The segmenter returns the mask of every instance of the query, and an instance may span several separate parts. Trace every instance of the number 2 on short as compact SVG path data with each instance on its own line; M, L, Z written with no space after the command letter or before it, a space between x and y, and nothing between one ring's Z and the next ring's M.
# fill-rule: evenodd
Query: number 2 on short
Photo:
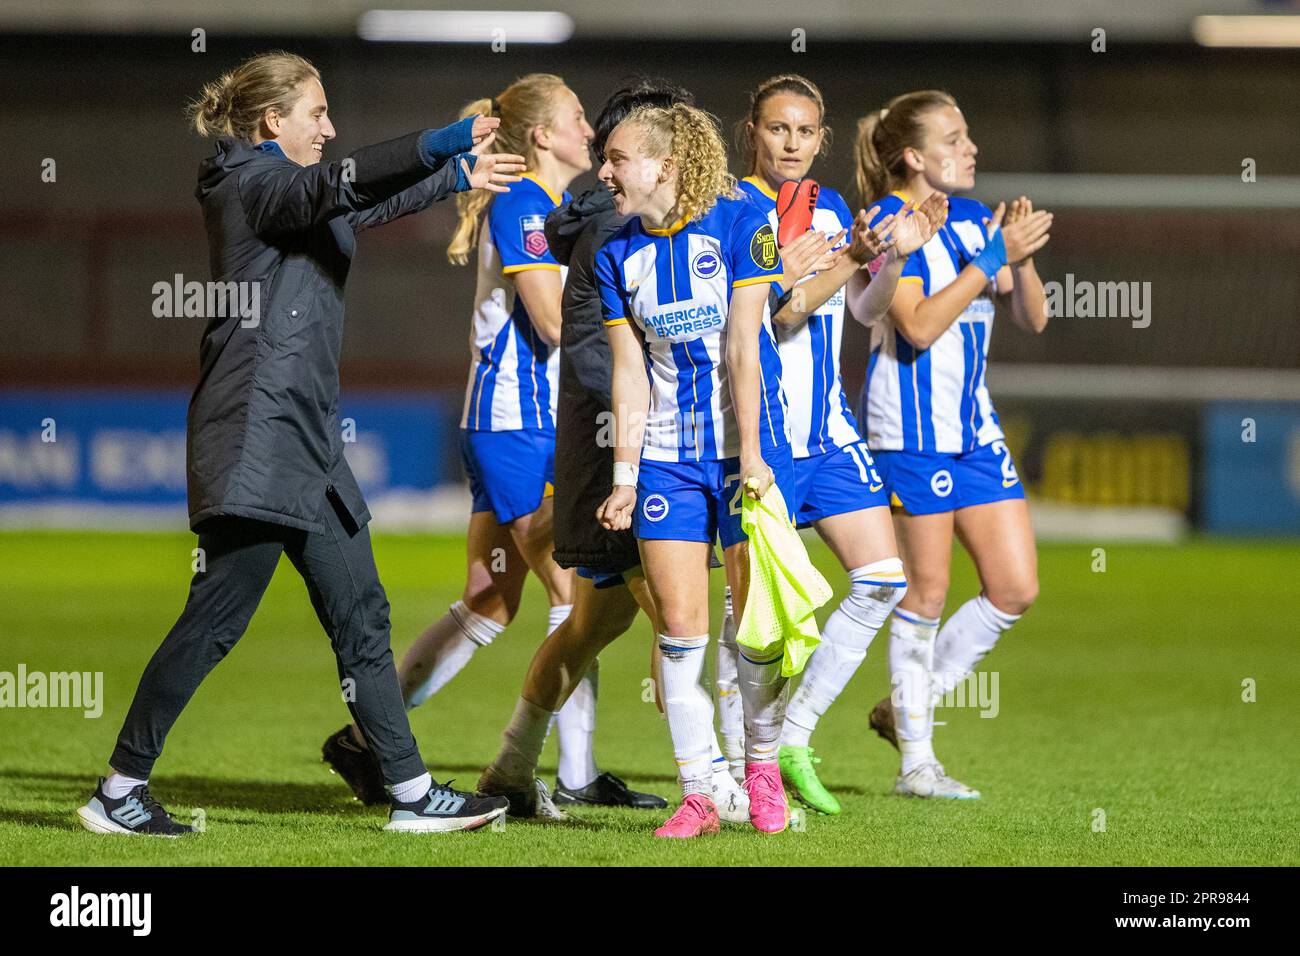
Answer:
M741 498L743 491L743 487L740 483L740 474L733 474L726 477L724 481L724 488L732 483L734 480L737 484L736 490L729 503L729 513L732 515L738 515L742 513Z
M1001 465L1001 471L1003 476L1004 482L1013 483L1019 479L1008 448L1004 441L998 440L991 443L991 447L994 453L1002 456Z

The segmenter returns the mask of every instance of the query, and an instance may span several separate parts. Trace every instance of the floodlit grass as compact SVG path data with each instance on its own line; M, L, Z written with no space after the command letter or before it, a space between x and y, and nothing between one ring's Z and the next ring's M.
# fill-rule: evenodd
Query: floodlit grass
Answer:
M97 720L68 709L0 709L0 863L32 865L465 865L639 864L1112 865L1297 864L1300 775L1295 758L1300 695L1297 657L1300 545L1199 540L1183 547L1108 546L1106 573L1092 573L1092 546L1043 545L1040 601L985 662L999 674L999 713L983 720L975 708L940 710L936 746L951 773L984 791L979 802L936 803L892 797L897 754L867 729L867 712L887 689L884 634L815 736L822 777L844 804L837 819L808 815L803 828L772 837L729 825L720 836L684 844L651 839L662 812L579 810L567 826L511 822L503 830L449 835L387 834L382 810L362 808L318 760L322 740L346 721L332 656L297 575L284 560L246 637L206 681L173 730L150 787L180 820L201 808L207 832L177 841L95 836L80 829L75 818L107 760L143 666L183 606L194 538L187 535L0 533L0 671L103 671L105 708ZM495 747L547 618L543 595L531 582L518 620L437 697L412 714L413 728L436 778L470 789ZM651 634L643 620L602 655L597 760L638 787L677 798L667 725L642 695ZM398 653L460 593L464 543L457 538L379 536L378 564L393 607L394 643ZM971 564L955 560L950 611L976 592ZM842 595L845 577L820 546L813 556ZM554 741L542 759L545 775L554 777ZM1245 680L1255 681L1256 702L1243 702Z

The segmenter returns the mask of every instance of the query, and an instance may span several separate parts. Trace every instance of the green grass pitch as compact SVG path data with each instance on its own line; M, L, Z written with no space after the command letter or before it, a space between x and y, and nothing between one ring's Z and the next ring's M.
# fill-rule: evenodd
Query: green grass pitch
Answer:
M814 738L825 782L844 802L840 818L808 816L803 828L772 837L725 824L723 835L686 844L652 840L661 813L579 810L567 826L512 822L500 831L424 836L382 833L383 811L361 807L319 761L320 743L346 719L327 640L319 630L300 580L284 560L247 636L202 687L169 738L151 789L182 820L201 807L207 832L178 842L96 836L79 829L74 813L103 769L141 669L183 605L194 538L184 534L79 534L0 533L0 671L103 671L105 710L97 720L69 710L0 709L0 863L36 865L432 865L689 864L1046 865L1295 864L1300 861L1300 765L1295 761L1299 705L1297 543L1196 541L1181 547L1107 546L1105 573L1093 572L1093 545L1043 545L1040 602L985 662L1000 675L1000 713L987 720L972 708L940 710L936 745L950 772L984 791L978 803L931 803L890 796L897 755L867 730L868 709L887 690L884 635ZM436 777L469 788L493 752L546 619L541 591L530 583L519 619L440 695L412 715L416 735ZM643 695L651 633L643 620L602 656L598 762L642 788L677 797L667 726ZM394 647L398 654L459 594L464 545L458 538L388 536L376 539L378 564L393 607ZM968 559L955 559L951 611L976 590ZM813 554L840 595L846 579L823 547ZM546 777L554 776L554 741L542 759ZM1242 701L1245 680L1254 680L1256 702Z

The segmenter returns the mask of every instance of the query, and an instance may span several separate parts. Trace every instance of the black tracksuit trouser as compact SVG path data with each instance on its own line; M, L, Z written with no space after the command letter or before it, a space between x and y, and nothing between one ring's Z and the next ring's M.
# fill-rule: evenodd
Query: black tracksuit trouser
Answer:
M323 533L314 533L242 517L218 516L205 520L197 529L206 567L194 575L183 612L146 667L109 763L117 772L146 780L163 748L165 737L201 682L243 635L284 552L304 579L315 611L333 646L344 700L379 762L387 784L408 781L426 772L406 715L389 640L389 605L375 566L368 527L357 528L340 504L330 500L322 509Z

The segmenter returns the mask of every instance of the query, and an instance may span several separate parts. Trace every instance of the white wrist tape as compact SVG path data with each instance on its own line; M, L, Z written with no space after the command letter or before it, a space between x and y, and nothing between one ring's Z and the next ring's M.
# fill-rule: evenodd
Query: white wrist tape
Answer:
M637 484L637 469L635 464L629 462L619 461L613 462L613 486L625 485L635 487Z

